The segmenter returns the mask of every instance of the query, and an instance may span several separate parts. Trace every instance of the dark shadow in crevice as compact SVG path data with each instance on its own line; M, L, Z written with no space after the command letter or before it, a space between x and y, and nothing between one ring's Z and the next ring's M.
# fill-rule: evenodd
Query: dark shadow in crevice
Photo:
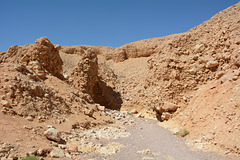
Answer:
M100 80L99 81L96 86L95 84L94 91L94 95L92 96L94 101L99 104L106 107L107 108L115 110L120 110L123 102L121 98L121 96L119 92L116 92L104 82Z

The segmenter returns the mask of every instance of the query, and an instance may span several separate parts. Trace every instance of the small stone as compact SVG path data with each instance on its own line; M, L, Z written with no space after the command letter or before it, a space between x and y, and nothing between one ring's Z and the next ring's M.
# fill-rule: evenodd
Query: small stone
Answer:
M38 149L37 152L38 157L39 156L43 156L45 153L42 149Z
M105 106L97 105L98 110L101 111L105 111Z
M2 96L1 97L2 100L6 100L6 96L4 95Z
M197 44L194 48L194 52L196 53L200 53L201 52L205 49L205 45L203 44Z
M3 107L5 107L9 108L10 107L10 103L9 102L5 100L1 100L1 103Z
M218 66L218 62L216 61L208 61L206 65L206 68L213 68Z
M59 142L61 138L60 139L60 134L55 128L52 128L48 129L48 130L44 132L44 134L48 139L53 140L57 142Z
M29 121L33 121L35 119L31 116L27 116L29 117L24 118Z
M84 114L91 117L93 116L94 110L92 109L85 109Z
M24 129L28 129L29 130L33 129L33 127L25 125L26 126L23 126Z
M163 113L163 108L158 106L153 108L155 109L154 110L158 113Z
M55 128L55 127L51 125L48 125L45 127L50 128Z
M238 76L233 76L232 79L234 81L236 81L238 78Z
M137 114L136 117L139 118L143 117L141 112Z
M174 136L175 135L180 132L180 129L178 128L174 128L173 131Z
M165 121L163 120L169 120L171 116L171 114L167 112L164 112L161 116L161 120Z
M66 74L63 74L64 78L64 79L68 79L70 77Z
M74 143L70 143L72 144L69 144L67 148L69 150L67 151L73 152L77 152L78 150L78 145Z
M220 79L225 73L224 71L221 71L216 74L216 79Z
M58 147L62 149L66 149L67 148L65 144L58 144Z
M197 69L195 68L193 68L188 71L191 75L195 75L197 73Z
M139 113L138 112L136 109L132 109L130 112L130 113L135 114Z
M55 147L54 146L51 152L50 151L50 156L53 158L63 158L65 155L62 149Z

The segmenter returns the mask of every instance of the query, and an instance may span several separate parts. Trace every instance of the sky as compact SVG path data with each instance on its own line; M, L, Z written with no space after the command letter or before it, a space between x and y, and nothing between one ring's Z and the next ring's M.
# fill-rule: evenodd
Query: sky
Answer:
M58 44L63 46L68 45L88 45L105 46L118 47L128 43L144 39L166 36L172 34L185 32L209 19L217 13L239 2L238 0L0 0L0 51L6 51L12 45L24 45L34 43L36 39L45 36L54 44Z

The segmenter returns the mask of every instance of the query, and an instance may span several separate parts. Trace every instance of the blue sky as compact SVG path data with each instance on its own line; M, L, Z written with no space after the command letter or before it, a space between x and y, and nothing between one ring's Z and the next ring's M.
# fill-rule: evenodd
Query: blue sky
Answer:
M185 32L207 20L220 11L225 9L239 2L238 0L0 0L0 51L6 51L12 45L24 45L34 43L36 39L45 36L49 38L52 43L63 45L92 45L118 47L128 43L143 39L166 36L166 35Z

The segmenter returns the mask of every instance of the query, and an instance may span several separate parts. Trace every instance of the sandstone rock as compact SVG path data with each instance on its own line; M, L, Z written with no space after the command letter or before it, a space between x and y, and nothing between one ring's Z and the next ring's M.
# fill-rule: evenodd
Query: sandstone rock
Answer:
M2 147L1 145L0 148L0 153L8 152L13 148L15 147L11 144L9 143L3 143Z
M36 154L40 156L43 156L44 155L44 151L41 149L39 149L35 152L38 152Z
M58 144L58 147L65 150L66 148L67 150L67 148L66 144Z
M195 68L193 68L188 71L188 72L193 75L195 75L197 73L197 69Z
M194 48L194 52L197 53L201 52L205 49L205 45L203 44L197 44Z
M120 48L114 48L112 51L107 53L106 59L113 59L113 61L118 62L122 62L127 59L126 51L124 49Z
M164 102L164 106L163 104L162 109L164 112L175 112L177 110L178 106L176 104L169 102Z
M65 154L63 150L59 148L55 147L54 146L51 152L50 151L50 156L53 158L61 158L65 157Z
M69 79L69 76L67 74L63 74L63 75L65 79Z
M216 79L220 79L225 73L224 71L221 71L216 74Z
M218 66L219 65L217 61L208 61L206 65L206 68L213 68Z
M74 143L70 143L69 145L68 143L67 149L68 151L73 152L77 152L78 150L78 145Z
M238 76L233 76L232 79L234 81L236 81L238 78Z
M158 113L163 113L163 108L159 106L155 106L153 109Z
M169 120L171 116L171 114L167 112L163 112L165 113L162 113L161 118L161 120L166 121L164 120Z
M26 125L22 127L25 129L32 130L33 128L33 127Z
M60 134L56 129L52 128L48 129L48 130L44 132L44 134L48 139L53 140L57 142L59 142L61 138L60 135Z
M29 121L33 121L35 119L31 116L27 116L29 117L24 118Z
M105 106L97 105L98 110L101 111L105 111Z
M59 47L55 48L55 46L51 43L47 37L42 37L38 39L37 39L32 50L33 50L32 53L34 54L30 55L31 62L32 61L36 61L38 62L40 67L37 69L39 69L42 67L50 73L55 76L59 77L62 73L62 68L63 62L59 54Z
M94 113L94 109L90 108L91 109L85 109L84 112L85 115L92 117Z
M4 108L5 107L9 108L10 107L10 103L9 102L5 100L1 100L1 104Z

